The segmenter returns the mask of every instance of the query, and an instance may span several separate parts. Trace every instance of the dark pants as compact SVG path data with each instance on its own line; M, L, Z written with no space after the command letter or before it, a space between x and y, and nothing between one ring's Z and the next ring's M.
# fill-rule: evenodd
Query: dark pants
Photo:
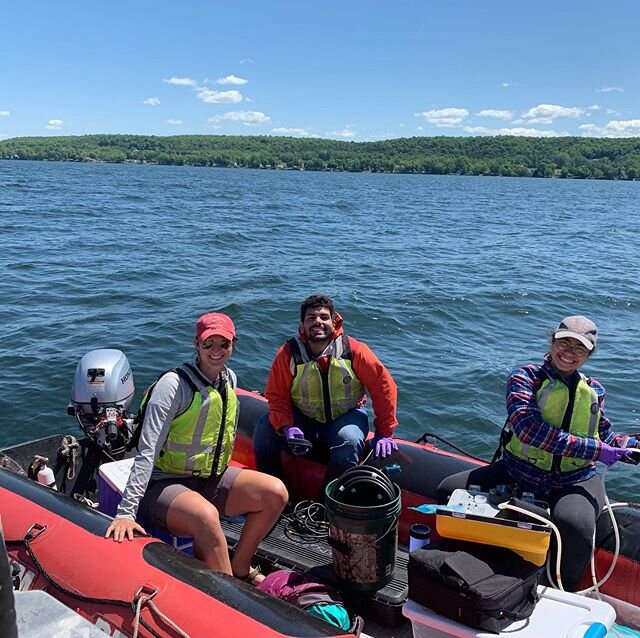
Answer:
M365 445L365 441L369 431L368 418L364 409L354 409L328 423L318 423L294 410L294 425L300 428L314 447L311 453L312 458L326 462L327 451L329 465L325 480L325 484L342 473L345 469L357 465ZM253 446L257 470L284 479L281 457L281 451L288 449L285 437L271 426L267 414L256 422L254 430ZM324 458L318 456L324 450Z
M553 522L559 529L562 541L561 574L564 588L568 591L576 591L582 576L590 560L593 549L593 537L597 519L604 505L605 497L602 480L598 475L588 479L545 494L535 494L536 499L545 500L549 505ZM455 489L460 488L466 489L471 485L479 485L481 490L485 492L499 484L509 485L516 482L508 472L503 461L499 460L495 463L449 476L440 483L437 494L438 502L444 504ZM553 545L555 547L554 535L552 535Z

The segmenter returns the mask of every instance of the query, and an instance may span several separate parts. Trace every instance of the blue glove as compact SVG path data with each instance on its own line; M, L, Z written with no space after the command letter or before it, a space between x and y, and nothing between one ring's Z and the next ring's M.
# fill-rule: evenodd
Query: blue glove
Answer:
M380 457L384 458L390 455L393 451L398 450L398 446L395 442L392 437L383 437L379 435L375 435L372 442L372 446L375 450L375 457Z
M602 448L598 460L608 466L611 466L617 462L624 459L629 459L634 453L630 452L628 449L615 447L609 445L605 443L602 443Z
M286 426L283 430L287 444L291 453L297 456L304 456L311 450L311 443L305 439L304 432L296 426Z

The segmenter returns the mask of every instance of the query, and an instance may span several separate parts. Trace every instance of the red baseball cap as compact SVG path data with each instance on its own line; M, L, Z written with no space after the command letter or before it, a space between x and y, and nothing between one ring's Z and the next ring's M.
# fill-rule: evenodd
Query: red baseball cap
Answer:
M202 341L213 335L218 335L233 341L236 335L234 324L228 315L214 312L203 315L197 320L196 327L196 339Z

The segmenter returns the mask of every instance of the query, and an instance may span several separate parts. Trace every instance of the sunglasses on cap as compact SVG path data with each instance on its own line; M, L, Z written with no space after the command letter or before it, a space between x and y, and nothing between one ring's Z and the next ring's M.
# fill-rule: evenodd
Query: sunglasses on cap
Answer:
M207 350L216 345L224 350L228 350L232 346L232 341L228 339L222 337L216 336L211 336L202 341L200 345L203 349Z

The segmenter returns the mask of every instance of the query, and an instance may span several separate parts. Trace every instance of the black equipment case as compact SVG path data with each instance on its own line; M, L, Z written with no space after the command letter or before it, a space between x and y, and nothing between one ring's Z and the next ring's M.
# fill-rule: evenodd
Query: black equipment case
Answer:
M435 612L469 626L498 634L514 621L529 618L538 600L537 589L543 569L526 560L511 550L468 542L446 540L409 554L408 573L409 598Z

